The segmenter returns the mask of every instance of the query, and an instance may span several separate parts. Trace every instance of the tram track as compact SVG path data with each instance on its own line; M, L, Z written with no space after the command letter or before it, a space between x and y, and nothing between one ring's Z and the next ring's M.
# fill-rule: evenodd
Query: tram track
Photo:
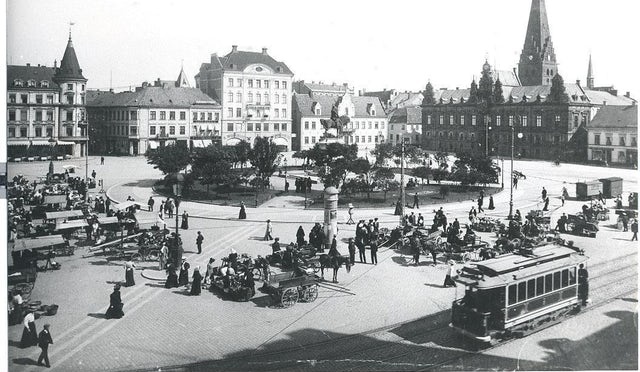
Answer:
M443 310L435 315L389 325L360 333L331 338L325 340L268 352L262 352L218 360L197 363L189 365L163 367L162 371L249 370L300 370L305 369L332 370L414 370L459 369L465 359L485 353L520 339L514 338L478 350L473 347L472 343L452 331L449 326L450 312ZM579 316L637 291L637 251L611 260L589 265L592 303L575 316ZM543 327L533 333L547 328ZM419 322L431 322L426 324Z

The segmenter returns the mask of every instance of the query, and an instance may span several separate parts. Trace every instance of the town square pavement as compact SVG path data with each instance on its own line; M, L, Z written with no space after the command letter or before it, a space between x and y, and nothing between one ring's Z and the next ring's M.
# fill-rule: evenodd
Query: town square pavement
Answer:
M206 290L198 297L187 296L187 288L163 289L163 274L151 263L142 263L136 269L136 286L122 289L125 316L118 320L106 320L103 315L107 307L113 284L124 280L122 261L113 261L86 248L78 248L73 256L58 258L63 269L40 273L30 299L61 306L56 316L40 318L36 323L39 331L45 322L51 323L54 342L49 351L54 371L124 370L186 364L269 350L289 348L345 335L381 330L432 314L447 313L453 300L462 294L459 288L441 288L447 267L442 261L433 267L424 256L418 266L409 265L410 257L393 250L380 250L378 265L357 263L348 274L343 268L339 274L339 287L322 287L318 299L311 303L300 303L285 309L273 306L268 296L260 292L249 302L229 302ZM283 243L294 240L299 225L308 233L314 222L322 222L323 210L304 210L299 207L299 195L275 199L258 208L247 208L248 220L237 220L238 206L214 206L185 201L179 206L190 213L190 228L181 232L185 246L185 256L192 267L199 266L204 270L210 257L220 260L231 249L254 256L270 254L270 242L263 241L266 219L272 219L275 233ZM545 185L551 198L552 224L563 213L577 213L582 202L570 200L562 208L559 197L563 184L575 197L575 181L620 175L625 180L624 191L637 190L637 171L562 164L556 167L547 162L516 161L515 169L528 175L514 191L515 207L523 213L540 208L540 191ZM130 196L145 203L149 196L156 195L156 209L160 199L151 186L162 176L141 157L106 157L105 165L99 166L99 157L89 157L89 174L95 168L99 179L104 179L104 192L117 203ZM635 265L637 245L629 241L631 234L617 230L613 214L611 221L603 222L597 239L567 236L588 253L594 263L623 257ZM16 325L9 327L9 370L14 371L33 371L41 368L34 365L40 350L18 348L22 327ZM382 226L392 228L399 223L392 209L356 209L355 219L379 217ZM45 173L48 163L9 164L9 178L19 173L31 178ZM442 204L450 220L457 218L464 223L473 201L465 200ZM485 215L505 218L508 212L509 190L507 182L505 190L495 195L496 208ZM341 223L339 227L340 252L346 254L345 239L354 235L354 226ZM424 206L418 210L430 222L439 204ZM203 254L196 254L195 239L197 230L204 234ZM84 175L84 161L76 160L79 175ZM342 223L349 217L341 208L339 218ZM139 211L141 215L155 216L152 212ZM278 178L274 177L275 188L281 187ZM70 162L56 162L57 167ZM490 236L484 233L483 238L490 241Z

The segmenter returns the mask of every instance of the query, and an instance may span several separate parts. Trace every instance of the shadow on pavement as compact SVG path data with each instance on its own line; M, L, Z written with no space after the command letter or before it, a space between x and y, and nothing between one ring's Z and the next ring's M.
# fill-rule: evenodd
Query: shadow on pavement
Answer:
M157 179L142 179L144 180L140 180L124 184L121 186L130 187L139 187L150 188L154 186L159 180Z
M13 361L12 362L19 365L37 365L37 361L30 358L15 358L11 360Z
M92 317L98 319L106 319L106 315L103 313L88 313L87 316Z

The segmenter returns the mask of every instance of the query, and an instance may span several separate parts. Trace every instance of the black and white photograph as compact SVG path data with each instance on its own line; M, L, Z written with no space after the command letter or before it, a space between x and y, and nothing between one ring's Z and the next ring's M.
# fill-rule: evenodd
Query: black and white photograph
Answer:
M638 46L640 2L633 0L290 1L122 0L5 0L5 107L1 112L5 135L0 137L0 202L3 282L8 310L0 344L0 369L12 372L355 371L638 370L638 100L640 89Z

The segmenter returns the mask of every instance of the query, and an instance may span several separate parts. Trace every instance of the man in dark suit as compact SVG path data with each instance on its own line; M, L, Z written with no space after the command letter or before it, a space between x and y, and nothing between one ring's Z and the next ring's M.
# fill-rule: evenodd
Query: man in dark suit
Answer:
M41 349L41 353L38 359L37 364L42 366L42 361L44 360L46 368L50 368L50 364L48 356L48 345L53 343L51 336L49 332L50 325L45 323L43 330L40 332L38 340L38 345Z

